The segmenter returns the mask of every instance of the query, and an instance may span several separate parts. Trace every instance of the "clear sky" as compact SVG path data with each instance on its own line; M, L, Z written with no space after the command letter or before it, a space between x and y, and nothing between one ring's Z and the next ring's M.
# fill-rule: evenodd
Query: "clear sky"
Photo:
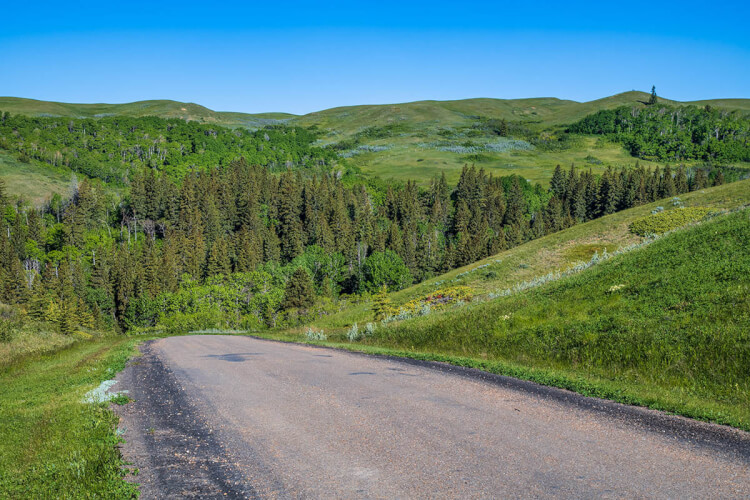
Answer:
M200 1L164 2L76 2L6 2L0 10L0 95L70 102L127 102L145 99L170 99L199 103L213 109L249 112L280 111L304 113L341 105L478 97L514 98L548 96L585 101L633 89L649 91L653 83L661 96L679 100L736 97L750 98L750 3L737 1L623 2L528 1L502 2L391 2Z

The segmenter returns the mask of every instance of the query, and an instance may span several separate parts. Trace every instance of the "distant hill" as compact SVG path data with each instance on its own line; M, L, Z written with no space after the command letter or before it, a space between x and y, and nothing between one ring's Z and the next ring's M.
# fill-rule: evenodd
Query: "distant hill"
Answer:
M456 183L463 165L475 163L495 175L517 174L533 182L547 183L556 165L579 165L600 174L609 166L633 165L636 161L621 144L602 140L595 136L580 136L572 142L560 143L562 128L598 111L625 106L644 106L651 94L637 91L630 91L583 103L549 97L519 99L478 98L446 101L430 100L392 104L336 107L299 116L286 113L267 113L253 114L212 110L198 104L166 100L153 100L119 104L72 104L11 97L0 97L0 110L29 116L96 117L119 115L136 117L155 116L188 120L236 128L256 129L273 124L316 126L322 131L318 144L334 146L347 163L365 174L403 181L414 180L426 185L434 175L446 174L449 182ZM720 99L680 102L659 97L662 104L710 106L721 109L750 111L750 99ZM498 136L488 124L491 119L504 119L516 128L509 133L511 140ZM653 166L648 160L641 159L642 165Z
M32 116L46 115L51 116L96 117L116 115L133 116L158 116L166 118L178 118L231 126L243 126L252 128L279 121L336 130L345 133L350 133L366 127L381 126L397 123L407 123L412 126L427 125L438 125L444 127L459 126L474 120L479 116L551 126L570 123L596 111L627 105L643 106L649 97L648 92L630 91L587 102L579 102L550 97L515 99L478 98L446 101L429 100L395 104L344 106L327 109L299 116L287 113L266 113L252 114L235 112L215 111L195 103L186 103L169 100L150 100L119 104L83 104L55 102L13 97L0 97L0 110ZM660 102L665 104L711 106L728 109L750 110L750 99L717 99L683 102L660 98Z
M218 112L194 103L186 103L169 100L151 100L120 104L88 104L64 103L12 97L0 97L0 110L32 116L67 116L79 118L94 118L117 115L138 117L147 116L157 116L165 118L177 118L198 121L204 123L215 123L226 126L255 128L279 121L285 121L296 116L285 113L269 113L251 114L232 112Z

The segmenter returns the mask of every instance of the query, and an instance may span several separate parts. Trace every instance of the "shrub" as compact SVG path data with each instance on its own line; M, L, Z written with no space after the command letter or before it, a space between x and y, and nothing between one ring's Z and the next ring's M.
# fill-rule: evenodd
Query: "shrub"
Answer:
M354 323L347 333L347 337L350 342L352 342L356 341L360 339L360 334L359 332L357 323Z
M327 340L327 336L325 334L323 330L318 331L310 327L308 327L305 333L307 340L316 341L323 341Z
M690 208L679 208L667 211L659 211L647 216L637 219L630 224L629 229L632 233L644 236L651 234L661 234L688 224L702 220L716 212L710 208L696 207Z
M366 259L362 267L362 280L360 283L360 289L374 292L385 285L392 291L400 290L412 284L413 280L411 273L399 255L389 249L384 252L375 252Z
M15 336L17 332L16 325L11 321L0 317L0 342L10 342Z

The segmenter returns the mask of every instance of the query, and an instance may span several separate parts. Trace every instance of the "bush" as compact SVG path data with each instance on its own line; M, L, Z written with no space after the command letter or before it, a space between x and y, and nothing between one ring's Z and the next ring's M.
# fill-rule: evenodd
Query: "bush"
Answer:
M366 259L362 267L362 278L360 282L360 289L372 292L376 292L383 286L387 286L389 290L394 291L400 290L412 284L413 280L411 273L399 255L389 249L384 252L375 252Z
M666 232L703 219L714 213L712 209L700 207L694 207L692 208L680 208L667 211L659 211L650 215L637 219L630 224L629 229L632 233L642 236L653 234L661 234Z
M325 335L323 330L317 331L310 327L308 327L305 333L307 340L314 341L323 341L327 340L327 336Z
M9 342L16 336L17 330L15 324L11 321L0 317L0 342Z
M16 311L11 307L0 303L0 342L10 342L15 337L19 330L19 323Z
M359 340L360 336L357 323L354 323L347 333L347 337L350 342L353 342Z

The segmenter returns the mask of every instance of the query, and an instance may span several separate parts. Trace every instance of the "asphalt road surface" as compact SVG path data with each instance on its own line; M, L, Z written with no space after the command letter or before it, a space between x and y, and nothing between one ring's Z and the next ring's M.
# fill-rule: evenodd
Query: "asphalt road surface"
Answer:
M415 362L235 336L188 336L161 339L142 345L143 356L134 358L120 375L115 390L129 390L134 402L117 408L125 434L124 455L140 472L132 479L141 483L142 498L460 498L568 497L750 498L750 434L651 411L583 397L569 392L437 363Z

